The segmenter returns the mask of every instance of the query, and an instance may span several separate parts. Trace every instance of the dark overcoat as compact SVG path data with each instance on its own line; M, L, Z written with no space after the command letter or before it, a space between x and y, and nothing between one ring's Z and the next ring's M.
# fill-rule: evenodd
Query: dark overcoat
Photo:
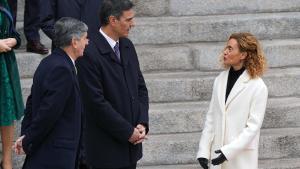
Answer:
M144 79L140 69L136 51L131 41L126 38L119 39L120 47L121 61L118 60L114 52L109 44L100 32L90 35L90 40L83 57L77 60L78 75L82 93L86 117L86 128L85 136L87 161L95 168L119 168L128 166L137 162L142 156L142 144L135 145L131 144L128 140L131 136L137 124L144 124L148 131L148 93Z
M74 65L68 55L62 50L57 48L51 54L41 61L33 77L33 84L31 89L31 93L26 104L25 115L22 123L21 134L25 136L22 143L26 156L23 169L74 169L79 148L82 128L81 124L82 106L80 95L80 90Z

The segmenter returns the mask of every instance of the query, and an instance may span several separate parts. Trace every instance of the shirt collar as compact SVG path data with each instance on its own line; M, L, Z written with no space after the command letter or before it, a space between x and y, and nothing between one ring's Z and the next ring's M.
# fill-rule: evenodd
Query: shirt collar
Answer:
M75 60L71 57L69 55L69 57L71 60L74 66L75 66Z
M99 32L103 35L113 50L115 46L118 41L116 41L111 38L105 33L103 32L101 28L100 28Z

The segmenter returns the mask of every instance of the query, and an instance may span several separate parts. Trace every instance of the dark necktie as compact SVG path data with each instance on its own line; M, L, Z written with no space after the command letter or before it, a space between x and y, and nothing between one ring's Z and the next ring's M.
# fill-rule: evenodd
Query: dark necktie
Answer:
M117 57L117 59L120 63L120 55L119 44L117 41L116 44L114 47L114 51Z

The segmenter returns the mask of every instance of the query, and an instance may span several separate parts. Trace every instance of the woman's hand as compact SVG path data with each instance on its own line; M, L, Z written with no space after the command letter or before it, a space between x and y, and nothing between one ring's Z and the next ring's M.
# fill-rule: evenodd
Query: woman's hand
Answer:
M17 42L18 41L14 38L7 38L5 39L1 39L0 42L0 50L1 54L3 52L7 52L11 51L14 46L16 46Z
M199 163L203 169L208 169L208 159L204 158L198 158Z
M0 42L0 53L11 51L11 47L8 45L7 40L8 39L1 39Z
M215 165L219 165L226 161L227 159L224 154L223 154L221 150L216 150L215 152L216 154L220 154L217 158L213 159L212 160L212 164Z
M4 39L7 45L11 48L13 48L15 45L16 47L17 41L15 38L6 38L8 39Z

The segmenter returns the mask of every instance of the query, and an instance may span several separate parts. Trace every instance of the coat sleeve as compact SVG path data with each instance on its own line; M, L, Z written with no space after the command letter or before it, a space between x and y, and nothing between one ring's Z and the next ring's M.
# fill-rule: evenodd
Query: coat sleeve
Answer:
M32 118L32 94L30 94L27 99L26 106L26 107L24 111L24 115L21 125L21 136L25 134L26 131L30 125Z
M126 144L134 131L134 127L116 111L110 103L104 96L104 91L103 87L102 82L103 81L101 71L98 70L98 67L101 67L101 65L96 65L95 61L89 60L90 54L86 53L85 56L77 61L78 73L79 81L84 102L85 106L86 113L94 119L101 130L105 130L109 134L121 142L126 142Z
M146 133L150 132L149 131L149 99L148 92L144 78L142 73L140 69L138 58L139 57L136 57L137 62L138 74L138 93L139 109L139 113L138 124L143 124L146 128ZM137 56L135 49L133 45L132 46L132 47L134 50L136 56Z
M11 38L15 38L17 43L16 44L13 48L14 49L18 49L21 45L21 41L20 34L17 32L13 32L12 36L11 37Z
M249 115L248 119L246 123L246 126L238 136L238 137L234 139L231 143L226 145L221 148L221 150L227 159L228 160L230 160L234 158L250 144L258 133L259 133L264 118L266 107L268 95L268 91L266 86L263 84L258 87L254 94L251 102Z
M216 101L215 97L216 93L216 81L217 81L216 79L213 86L213 90L211 99L208 111L206 117L206 119L205 124L203 129L201 138L199 144L199 149L197 154L197 158L203 158L210 159L211 154L210 156L211 144L212 143L214 136L214 127L213 129L214 123L213 125L214 117L214 105L216 105Z
M145 81L144 80L143 76L140 70L137 72L139 72L138 79L139 79L138 90L139 104L140 112L138 124L143 124L146 128L146 133L150 132L149 131L149 117L148 113L149 107L149 101L148 92Z
M37 111L35 115L32 119L29 126L26 130L24 134L25 136L23 140L23 148L26 154L30 154L34 151L40 146L44 139L49 133L55 124L55 123L60 117L64 109L73 87L72 83L72 72L66 67L56 67L50 72L43 84L45 88L43 96Z

